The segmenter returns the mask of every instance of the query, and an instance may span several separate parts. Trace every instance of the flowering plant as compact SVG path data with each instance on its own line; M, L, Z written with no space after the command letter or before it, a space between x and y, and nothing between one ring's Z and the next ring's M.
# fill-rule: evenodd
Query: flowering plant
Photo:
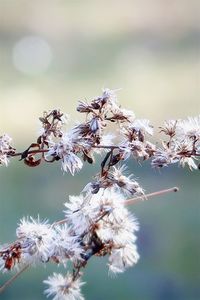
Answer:
M63 172L69 172L73 175L83 167L84 162L90 164L94 163L96 154L100 154L102 158L100 172L86 185L78 196L69 196L69 200L65 204L64 218L51 224L46 220L35 219L31 217L23 218L16 229L16 241L0 248L0 268L3 272L17 269L17 273L0 288L0 293L18 276L29 267L40 263L45 264L50 262L66 266L69 261L73 264L73 271L63 275L55 273L43 282L47 285L45 292L47 297L52 296L54 300L79 300L84 299L81 293L82 279L82 272L91 257L96 256L101 257L108 256L108 267L110 273L121 273L138 262L139 256L136 244L136 231L140 228L135 216L126 208L131 204L141 200L146 200L152 196L178 190L178 188L172 188L150 194L146 194L133 175L127 175L126 167L121 163L129 158L133 158L139 161L150 159L153 167L158 168L177 163L183 167L187 165L191 169L198 169L198 162L200 155L200 116L183 120L166 120L160 130L166 138L158 146L148 139L153 135L153 127L147 119L137 119L132 111L124 109L118 104L115 91L105 89L101 96L95 98L89 103L80 101L76 110L85 116L85 120L66 132L63 127L69 118L59 110L54 110L44 113L40 120L42 127L37 141L33 143L24 152L19 152L11 145L12 140L6 133L0 137L0 164L8 166L10 158L19 157L28 167L38 167L42 161L49 163L60 161Z

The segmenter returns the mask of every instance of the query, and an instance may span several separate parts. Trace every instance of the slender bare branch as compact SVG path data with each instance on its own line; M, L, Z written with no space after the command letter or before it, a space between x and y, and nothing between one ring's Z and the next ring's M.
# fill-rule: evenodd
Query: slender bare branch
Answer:
M23 268L8 280L0 287L0 295L3 291L4 293L4 290L16 280L22 273L28 269L30 265L27 265Z
M147 194L148 195L141 196L134 198L126 200L125 203L127 205L131 205L144 200L148 200L148 199L153 197L156 196L162 195L170 192L178 192L179 190L179 188L178 187L174 187L172 188L166 189L151 193Z

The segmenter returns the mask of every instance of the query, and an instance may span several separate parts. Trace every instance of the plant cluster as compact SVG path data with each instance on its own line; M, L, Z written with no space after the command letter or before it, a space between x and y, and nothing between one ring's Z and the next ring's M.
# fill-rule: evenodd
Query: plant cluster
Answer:
M1 287L0 292L28 267L39 264L54 263L66 266L70 261L74 270L63 275L55 273L43 282L47 285L45 293L48 297L52 296L54 300L82 300L81 286L83 285L82 276L83 271L91 257L95 256L102 257L107 256L109 273L120 273L137 263L139 256L136 244L136 233L139 228L138 222L133 214L128 210L128 206L138 201L148 199L149 196L178 190L174 188L146 195L143 189L132 174L127 176L126 167L121 163L132 157L139 162L150 159L153 168L159 168L176 163L182 166L188 165L190 169L197 169L200 155L200 116L183 120L173 120L165 121L159 131L165 136L160 146L149 140L153 135L153 128L149 120L136 118L133 112L122 108L118 103L115 91L105 89L100 97L96 97L90 102L80 101L77 108L78 112L84 115L84 121L77 124L69 130L65 131L65 124L69 117L57 109L46 112L39 118L42 126L37 141L32 143L24 152L17 152L12 145L12 140L6 133L0 137L0 164L8 166L10 158L19 157L28 167L38 167L42 162L51 163L59 161L64 172L69 172L73 175L82 169L84 163L94 164L96 155L101 155L101 163L99 173L86 185L78 196L69 196L69 200L65 203L64 218L51 224L46 220L35 219L31 217L22 218L16 230L16 240L11 244L0 246L0 268L3 272L17 269L17 274Z

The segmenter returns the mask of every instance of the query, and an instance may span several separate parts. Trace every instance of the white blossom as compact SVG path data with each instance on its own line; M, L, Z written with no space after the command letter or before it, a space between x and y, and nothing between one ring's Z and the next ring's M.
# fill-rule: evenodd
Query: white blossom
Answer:
M97 211L94 210L94 202L90 201L81 194L80 196L69 196L69 201L65 203L65 207L68 209L63 212L65 212L65 216L69 222L73 225L74 230L77 235L81 235L85 232L87 232L90 226L96 218L97 216Z
M69 170L72 175L73 175L82 168L83 164L81 160L74 152L80 151L79 150L79 148L76 142L76 139L73 133L73 131L72 131L67 134L64 135L61 140L57 143L53 143L48 152L48 155L53 156L58 156L62 161L62 169L66 172Z
M0 164L7 166L8 166L9 161L8 157L6 153L0 153Z
M54 227L55 233L56 233L53 247L54 251L52 255L56 257L59 261L65 264L65 262L69 259L75 262L82 259L81 256L83 252L83 248L80 245L79 236L73 235L73 231L70 227L65 224L63 225L58 225Z
M146 133L150 135L153 135L153 128L150 124L150 121L146 119L135 119L133 123L129 126L132 128L133 128L137 131L141 131L142 133Z
M104 242L112 242L114 247L117 245L125 245L128 243L135 243L136 240L135 231L138 231L139 227L139 225L137 221L133 215L129 213L127 209L124 209L121 215L123 214L123 219L119 222L113 209L113 215L112 213L102 219L99 223L99 225L97 231L96 231L99 238Z
M103 91L102 97L103 99L107 99L107 100L109 104L112 108L115 108L117 104L117 98L116 91L120 90L119 89L117 90L113 90L107 88L103 89Z
M163 127L159 127L161 128L161 132L163 132L167 135L172 136L174 136L176 132L176 129L178 122L177 120L165 120L164 125Z
M147 150L146 147L145 143L138 140L134 141L133 140L130 144L129 142L129 146L134 157L137 158L142 158L149 157L149 156L146 150Z
M200 139L200 115L196 117L189 117L185 120L179 121L177 127L177 132L180 136L184 136L189 138L193 138Z
M176 156L176 152L173 152L175 151L169 148L165 148L167 149L158 149L155 154L155 155L152 160L152 163L151 163L153 167L159 167L168 166L169 164L173 164L178 162L179 160L180 159Z
M138 223L132 214L131 215L125 206L124 199L123 195L111 188L112 189L107 189L103 192L92 196L92 201L96 201L99 205L99 209L109 213L105 217L100 220L98 228L96 232L100 238L103 242L107 242L111 240L115 243L126 243L127 241L131 242L135 242L136 238L134 234L138 229L139 227Z
M182 157L180 160L180 165L183 167L185 167L185 165L189 165L187 166L191 169L190 170L194 169L198 169L198 168L194 161L195 158L191 157Z
M136 245L134 244L128 243L128 244L118 249L113 249L111 254L109 257L109 271L115 273L120 273L125 271L125 269L134 265L138 262L139 258L139 256Z
M65 154L64 154L62 158L62 168L66 173L69 170L72 175L76 174L74 173L82 169L83 164L80 158L72 152L70 152Z
M20 223L16 230L16 234L21 243L22 247L22 252L24 260L28 260L29 263L41 261L42 262L46 262L51 255L53 250L52 247L54 241L55 233L48 222L46 221L41 222L39 218L36 220L31 217L29 218L25 218L21 219Z
M90 203L93 203L93 211L103 210L109 212L108 217L113 219L114 217L117 222L121 222L124 217L124 211L126 211L126 209L124 206L124 196L113 188L108 188L106 189L100 189L100 191L96 194L92 195L91 198Z
M111 173L115 182L119 189L122 188L128 194L132 194L143 195L144 193L143 189L140 187L139 183L135 180L134 180L132 175L126 176L123 174L126 170L126 168L123 164L122 167L119 168L114 166L113 169L113 171Z
M81 286L85 284L78 278L74 280L71 274L69 273L68 272L66 276L60 275L62 274L53 273L53 275L48 277L48 279L43 282L49 286L44 292L47 296L48 297L52 296L53 298L51 299L56 300L84 300L84 298L81 293Z

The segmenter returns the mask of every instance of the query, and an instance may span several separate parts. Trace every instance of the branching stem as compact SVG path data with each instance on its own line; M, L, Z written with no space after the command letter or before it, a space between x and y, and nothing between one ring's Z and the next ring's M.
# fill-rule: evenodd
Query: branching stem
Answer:
M121 148L120 146L108 145L95 145L97 146L92 146L92 148L101 149L110 149L111 151L115 149L119 149ZM35 154L46 153L50 150L48 149L39 149L37 150L31 150L27 152L27 155L31 154ZM17 153L10 154L9 157L13 157L22 156L23 152L15 152ZM193 156L200 157L200 154L198 153L191 152L186 155L188 157ZM178 155L182 155L184 154L180 152L179 154L178 152Z
M26 270L28 269L30 265L27 265L23 268L8 280L0 287L0 294L11 284Z

